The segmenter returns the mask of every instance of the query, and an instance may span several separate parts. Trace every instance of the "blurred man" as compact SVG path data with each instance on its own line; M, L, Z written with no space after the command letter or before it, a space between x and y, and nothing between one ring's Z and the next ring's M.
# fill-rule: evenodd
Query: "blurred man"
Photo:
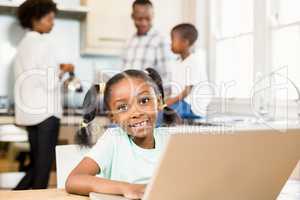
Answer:
M171 52L170 45L165 38L160 35L159 32L153 29L152 24L154 15L152 2L148 0L135 0L132 6L132 17L137 31L135 35L130 39L126 46L123 57L123 67L126 69L138 69L143 70L149 67L156 69L160 74L165 81L168 77L167 68L167 64L171 56Z

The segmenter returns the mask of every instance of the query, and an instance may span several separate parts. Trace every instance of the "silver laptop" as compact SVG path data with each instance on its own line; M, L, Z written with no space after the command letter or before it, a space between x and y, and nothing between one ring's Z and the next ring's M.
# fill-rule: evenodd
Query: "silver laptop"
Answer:
M300 158L300 132L296 130L285 133L279 133L275 130L257 131L248 131L236 132L233 134L213 135L199 134L179 134L171 136L168 145L152 179L147 188L143 199L148 200L180 200L184 199L195 200L203 199L208 200L214 200L218 199L227 200L272 200L276 199ZM92 195L90 199L105 200L112 200L100 197L94 199ZM120 197L113 197L116 199L125 199Z

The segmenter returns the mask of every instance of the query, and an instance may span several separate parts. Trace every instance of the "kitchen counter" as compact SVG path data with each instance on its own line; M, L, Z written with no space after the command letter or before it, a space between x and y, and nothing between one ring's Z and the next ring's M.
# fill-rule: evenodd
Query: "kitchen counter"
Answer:
M62 125L79 126L79 125L82 120L83 109L81 108L71 108L65 107L63 110L63 116L61 119L61 123ZM14 111L14 110L12 107L5 112L1 112L0 115L0 125L3 124L15 124ZM96 119L100 126L105 126L109 124L109 121L106 115L103 114L105 113L99 113L101 114L97 115Z
M82 120L82 116L76 115L64 115L61 119L61 123L59 136L59 140L61 144L74 144L74 138L76 131L77 131ZM6 129L1 130L0 133L0 141L14 142L18 142L27 141L27 136L26 132L22 126L14 126L15 128L11 127L9 127L20 131L13 131L13 133L10 131L6 131ZM110 124L109 119L105 116L97 116L95 119L95 124L96 122L98 126L97 129L97 136L99 136L104 133L106 127ZM3 125L14 125L15 123L15 117L12 115L0 115L0 126Z
M171 127L169 130L174 133L198 133L215 134L234 133L238 131L249 130L258 130L256 131L271 130L269 129L275 130L279 132L285 132L293 130L300 133L300 124L298 120L288 120L260 122L254 122L247 120L246 121L230 122L220 122L214 121L211 123L199 123L202 125L180 125L175 127ZM60 135L60 139L67 140L69 144L74 143L74 136L79 127L82 117L78 115L64 115L61 120ZM98 137L102 134L110 123L108 117L104 116L97 116L94 122L98 125L97 127ZM14 124L14 116L8 116L2 115L0 118L0 125L9 124Z
M82 120L82 116L78 115L64 115L61 119L61 123L62 125L79 126L79 125ZM12 115L0 115L0 125L3 124L15 124L15 117ZM109 119L105 116L98 116L97 115L96 120L100 125L101 126L105 126L109 124Z

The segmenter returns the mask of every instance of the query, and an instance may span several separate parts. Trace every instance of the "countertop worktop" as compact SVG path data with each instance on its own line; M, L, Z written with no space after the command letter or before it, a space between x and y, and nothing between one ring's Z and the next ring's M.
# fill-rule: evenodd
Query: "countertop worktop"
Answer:
M274 130L278 132L283 133L290 131L300 133L300 125L299 120L280 120L276 121L256 122L250 120L246 120L242 121L238 120L235 123L227 121L225 122L220 122L214 121L210 123L203 122L197 123L193 125L179 125L174 127L170 127L169 130L170 133L186 133L184 134L195 133L209 134L216 135L214 134L235 133L240 131L255 130L259 131L268 130ZM64 115L61 120L60 138L69 141L69 144L73 144L74 134L78 129L78 128L82 120L82 117L78 115ZM110 120L105 116L96 116L95 122L98 127L98 136L104 133L108 125L110 125ZM4 115L0 115L0 125L12 125L16 122L14 116ZM13 134L9 133L6 131L2 131L2 137L9 135L10 138ZM22 140L24 140L23 136L27 134L22 134Z
M24 127L20 126L15 126L15 117L13 116L7 116L4 115L0 116L0 141L5 142L25 142L28 140L27 135L27 133ZM61 124L59 136L59 139L66 142L66 144L73 144L75 143L74 138L74 136L79 127L80 124L82 120L81 116L68 115L70 116L63 116L61 119ZM102 135L106 128L110 123L110 122L108 118L104 116L97 116L95 119L95 123L97 123L98 127L97 131L97 135Z
M63 116L61 119L61 125L74 125L78 126L81 122L82 120L82 116L78 115L63 115ZM0 115L0 124L15 124L15 117L12 115ZM109 124L109 119L105 116L97 116L96 119L101 126L105 126Z
M83 110L82 108L69 108L65 107L63 110L63 115L61 119L61 124L64 125L79 125L82 120L82 116ZM0 115L0 124L15 124L14 111L15 110L11 108L6 111L8 112L1 112ZM104 113L100 113L96 118L102 127L103 126L108 125L109 121L107 117Z
M15 126L15 117L11 115L0 115L0 141L5 142L23 142L28 140L27 136L27 132L25 131L24 127L20 126ZM74 135L76 131L77 131L82 120L82 116L76 115L67 115L69 116L64 115L61 119L61 123L59 138L60 140L67 141L68 144L74 144ZM97 122L99 135L103 134L106 128L110 123L109 119L105 116L97 116L95 119L96 124Z

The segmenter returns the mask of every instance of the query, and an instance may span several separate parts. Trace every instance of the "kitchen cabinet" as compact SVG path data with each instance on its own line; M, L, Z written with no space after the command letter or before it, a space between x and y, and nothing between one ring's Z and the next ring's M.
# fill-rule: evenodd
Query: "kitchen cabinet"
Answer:
M81 6L69 6L62 4L58 4L58 17L62 18L73 19L77 19L81 20L85 18L88 12L88 11L87 7ZM0 0L0 13L3 14L8 14L15 15L16 11L19 6L23 1L24 0L15 1L17 0L13 1L5 1L1 2Z
M108 1L102 0L82 0L81 2L82 6L87 6L90 10L85 21L82 22L81 31L81 53L84 54L107 55L112 55L116 56L121 54L122 50L127 39L129 39L135 31L134 25L131 16L132 7L133 0L112 0ZM169 36L171 28L178 23L189 21L189 16L193 13L188 10L193 8L190 3L196 0L152 0L155 14L154 23L155 27L164 35Z
M118 55L127 38L133 33L133 26L131 20L131 6L132 0L111 0L107 1L103 0L83 0L82 5L88 6L90 10L85 21L81 24L81 52L84 54L114 55Z

